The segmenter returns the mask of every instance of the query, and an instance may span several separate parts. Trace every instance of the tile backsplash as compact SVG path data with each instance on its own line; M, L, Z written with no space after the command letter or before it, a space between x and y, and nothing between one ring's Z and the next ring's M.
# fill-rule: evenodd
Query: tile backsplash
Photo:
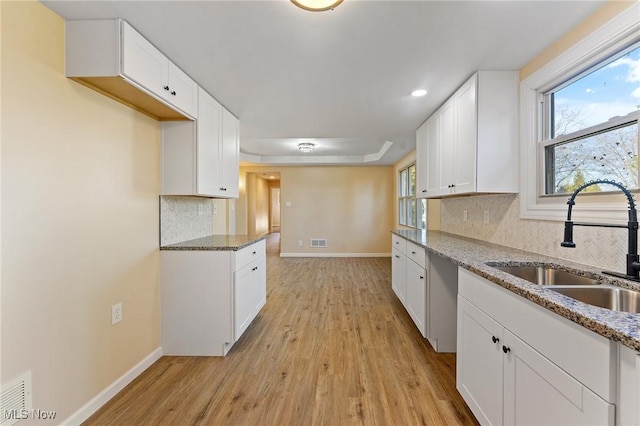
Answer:
M447 199L441 199L441 230L450 233L564 259L616 271L624 272L627 248L627 229L580 227L574 228L574 240L576 248L564 248L560 246L563 236L564 224L559 221L526 220L520 218L520 200L517 194L503 194ZM485 212L488 212L488 223L485 223ZM467 221L463 220L466 211Z
M213 209L214 203L212 199L195 197L169 196L160 196L160 245L166 245L210 235L213 233Z

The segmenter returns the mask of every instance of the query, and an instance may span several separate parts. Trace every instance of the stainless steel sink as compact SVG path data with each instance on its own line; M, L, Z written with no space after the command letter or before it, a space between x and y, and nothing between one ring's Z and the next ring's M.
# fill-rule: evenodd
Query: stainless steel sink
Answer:
M564 286L583 285L595 285L598 281L593 278L583 276L549 266L494 266L493 267L538 285L545 286L555 286L560 285Z
M587 304L618 311L633 313L640 313L640 292L632 290L616 287L600 286L574 287L550 287L549 289L567 296Z

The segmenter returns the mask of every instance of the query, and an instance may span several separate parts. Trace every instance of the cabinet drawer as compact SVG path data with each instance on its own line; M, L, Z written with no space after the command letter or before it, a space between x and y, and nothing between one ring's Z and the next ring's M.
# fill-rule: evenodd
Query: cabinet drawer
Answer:
M407 257L423 268L426 268L426 262L425 260L426 256L426 252L424 248L413 243L406 241L406 253Z
M402 253L402 254L406 254L406 250L407 240L394 234L392 234L392 247L396 249Z
M264 240L262 240L251 245L241 249L236 252L235 259L235 266L234 271L238 271L253 261L260 258L266 257L266 244Z

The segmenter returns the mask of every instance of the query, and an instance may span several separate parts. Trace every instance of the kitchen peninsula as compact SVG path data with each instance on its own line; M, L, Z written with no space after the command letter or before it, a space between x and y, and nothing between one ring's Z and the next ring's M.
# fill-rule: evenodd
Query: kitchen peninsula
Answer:
M167 355L224 356L243 333L266 303L266 245L264 236L238 235L211 235L178 243L161 246L161 295L162 317L161 322L163 351Z

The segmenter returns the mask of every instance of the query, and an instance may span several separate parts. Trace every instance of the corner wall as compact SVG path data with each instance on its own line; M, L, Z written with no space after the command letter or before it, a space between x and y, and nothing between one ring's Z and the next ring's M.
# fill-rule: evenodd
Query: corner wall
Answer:
M13 2L1 1L2 107L2 229L1 382L6 383L28 370L32 372L33 408L58 412L54 421L37 420L37 424L61 423L159 347L159 302L158 197L160 182L159 123L64 77L64 20L36 1ZM111 326L111 305L122 301L123 321ZM20 422L34 424L35 420Z

